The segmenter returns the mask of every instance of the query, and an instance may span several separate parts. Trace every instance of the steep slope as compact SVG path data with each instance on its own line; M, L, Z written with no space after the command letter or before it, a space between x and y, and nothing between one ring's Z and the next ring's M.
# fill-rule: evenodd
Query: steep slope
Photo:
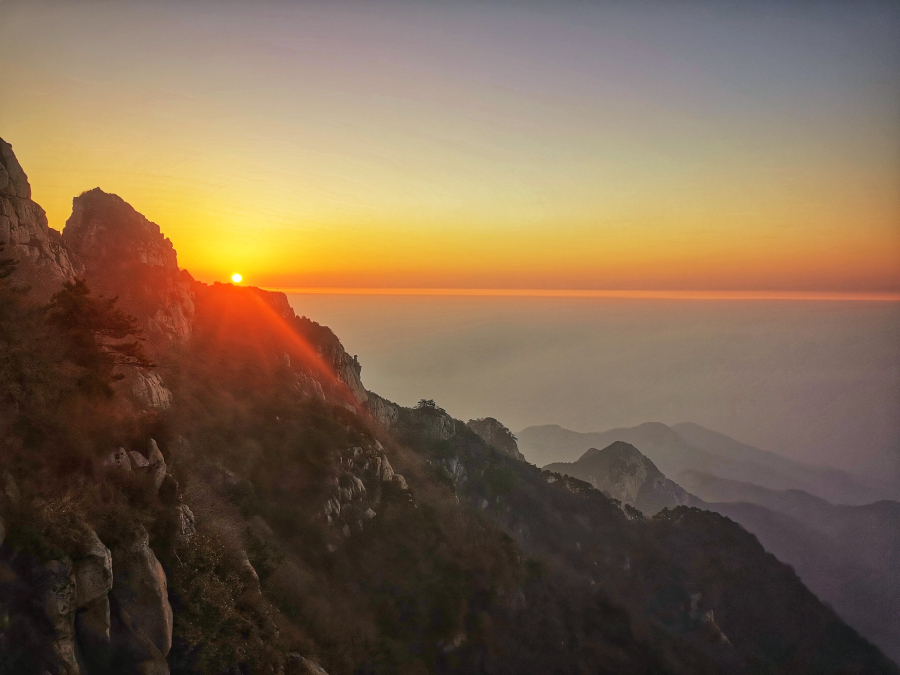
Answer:
M98 294L117 296L122 307L138 318L154 350L159 352L170 343L186 340L191 335L194 307L190 276L178 268L176 251L170 240L163 235L158 225L148 220L118 196L95 188L73 199L73 211L63 231L63 240L75 259L79 273Z
M635 447L622 441L617 441L601 450L591 449L577 462L552 464L543 468L548 471L564 474L587 482L611 497L636 508L646 515L651 516L663 509L687 504L698 505L699 500L693 499L682 487L670 480L646 457Z
M746 502L707 503L705 507L728 517L756 536L764 547L779 559L791 565L806 585L821 598L832 606L841 617L895 660L900 659L900 588L895 559L892 566L870 567L858 553L844 543L793 517L760 505Z
M49 228L44 210L31 199L31 188L26 175L12 150L12 146L0 137L0 259L12 258L18 261L13 280L18 284L30 286L35 297L45 301L67 281L75 277L75 269L57 231Z
M391 430L377 422L359 368L330 330L289 310L284 295L258 289L190 283L195 311L185 338L158 341L162 375L171 392L171 406L137 412L122 408L100 388L57 387L41 381L40 396L15 399L0 390L0 673L133 674L310 673L452 673L898 673L898 668L845 624L749 534L725 517L682 507L648 520L585 483L535 468L486 443L474 430L428 401L410 410L377 398ZM90 315L84 330L49 335L35 316L34 343L45 340L55 373L75 381L97 364L110 346L95 338ZM95 266L95 279L113 289L117 276L129 275L139 321L154 321L160 269L174 269L132 257L128 265ZM129 231L137 237L133 249L158 240L157 232L116 203L114 211L128 221L84 218L88 233L95 222L127 252ZM0 327L29 300L0 281ZM83 235L102 251L105 239Z

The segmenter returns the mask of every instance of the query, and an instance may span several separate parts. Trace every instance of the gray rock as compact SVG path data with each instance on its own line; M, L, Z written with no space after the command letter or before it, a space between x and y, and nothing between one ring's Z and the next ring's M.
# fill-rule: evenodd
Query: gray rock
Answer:
M74 563L74 576L77 589L76 608L84 607L96 600L105 597L112 588L113 580L112 558L110 552L93 531L88 531L84 544L85 554Z
M167 472L167 468L165 460L154 439L150 439L148 446L148 457L149 465L147 468L148 472L152 478L154 489L158 491L164 480Z
M148 534L142 526L138 526L132 534L131 540L115 547L112 552L114 580L110 596L115 599L119 612L119 618L125 629L125 634L119 638L120 646L131 652L136 663L157 660L157 653L165 657L171 647L172 633L172 611L168 600L166 577L162 567L150 547ZM150 644L155 650L149 649Z
M399 488L404 491L408 491L409 489L408 485L405 479L402 475L398 474L394 474L393 479L393 483Z
M133 369L127 378L130 382L130 392L132 396L142 408L147 409L166 410L172 405L172 392L164 386L162 379L156 372L141 368L143 369Z
M488 417L477 419L469 420L466 425L491 447L517 460L524 461L524 457L518 448L516 437L512 433L507 427L494 418Z
M132 465L128 453L124 448L120 447L108 454L102 459L101 466L107 470L118 470L130 473L132 470Z

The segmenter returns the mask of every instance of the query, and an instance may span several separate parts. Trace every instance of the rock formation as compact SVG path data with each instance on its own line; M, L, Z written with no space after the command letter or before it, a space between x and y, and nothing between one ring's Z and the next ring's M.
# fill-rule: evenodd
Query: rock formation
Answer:
M511 433L509 429L497 420L491 417L487 417L468 421L466 425L490 446L515 459L524 461L524 457L518 448L515 436Z
M14 277L16 284L31 286L33 297L44 302L66 282L74 278L75 270L59 233L48 226L46 215L42 208L31 199L31 188L26 175L14 154L11 145L0 139L0 258L14 258L18 262Z
M176 252L170 240L161 233L159 226L150 221L119 197L96 188L73 199L73 211L65 226L62 237L75 259L78 271L96 293L119 297L120 306L138 319L151 345L160 348L170 343L182 341L190 336L194 307L190 276L178 268Z
M662 509L688 504L693 505L699 501L674 482L670 480L646 457L636 447L621 441L617 441L602 450L591 449L578 462L551 464L544 468L548 471L562 473L584 480L613 498L638 509L649 517Z

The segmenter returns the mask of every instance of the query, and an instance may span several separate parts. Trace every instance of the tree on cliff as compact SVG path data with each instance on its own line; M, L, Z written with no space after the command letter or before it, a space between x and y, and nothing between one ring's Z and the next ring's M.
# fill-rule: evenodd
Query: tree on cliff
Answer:
M145 355L142 347L143 335L137 324L137 320L117 307L117 298L107 298L93 295L85 282L81 278L65 284L62 290L54 295L47 308L47 323L57 330L64 344L66 360L78 368L77 387L88 395L112 396L111 383L125 377L114 372L116 366L149 367L155 366Z

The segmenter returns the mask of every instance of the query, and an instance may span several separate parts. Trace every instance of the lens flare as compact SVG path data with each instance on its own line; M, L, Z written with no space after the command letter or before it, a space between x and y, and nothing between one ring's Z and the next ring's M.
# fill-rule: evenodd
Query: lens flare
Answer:
M234 283L240 283L242 280L242 275L236 273L234 274L233 274L231 278Z

